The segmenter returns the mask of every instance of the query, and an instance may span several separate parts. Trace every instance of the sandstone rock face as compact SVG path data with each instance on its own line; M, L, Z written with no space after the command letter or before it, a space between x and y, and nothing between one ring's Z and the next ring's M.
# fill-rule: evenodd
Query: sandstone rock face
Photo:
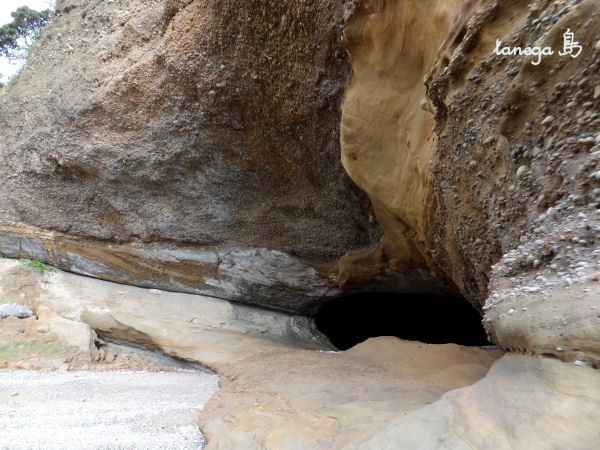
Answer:
M551 359L517 355L506 355L494 364L484 378L470 386L448 392L438 400L405 417L398 417L356 447L360 449L403 448L446 448L450 449L493 448L503 449L526 448L595 448L598 435L593 424L597 417L597 408L600 403L600 377L597 370L575 366ZM540 405L552 405L541 409Z
M219 389L201 413L200 424L211 448L253 449L259 447L288 449L329 447L337 449L358 448L435 448L446 442L449 448L523 448L535 441L537 447L593 448L597 438L597 424L600 412L600 373L584 364L568 364L555 359L503 353L497 349L425 344L384 337L370 339L345 352L333 351L311 327L308 319L195 295L164 292L123 285L57 271L39 275L17 261L4 260L0 262L0 303L20 292L19 299L37 312L39 319L6 318L0 328L0 366L7 361L5 340L47 336L62 330L93 330L157 348L171 355L210 366L219 373ZM59 364L79 350L63 345L83 338L63 333ZM123 368L106 360L89 365L95 370ZM36 363L21 352L21 369ZM17 327L30 324L25 334ZM46 359L44 367L51 367L53 361ZM38 341L36 350L46 348Z
M353 71L352 81L347 90L342 110L341 138L342 144L342 163L352 178L370 197L377 220L385 231L384 240L374 253L357 258L345 258L340 265L340 271L352 282L357 273L353 266L377 267L371 274L376 278L382 271L390 269L408 279L416 272L431 273L426 283L431 283L431 279L443 280L447 278L433 260L425 240L426 212L432 206L426 198L431 186L429 163L434 150L433 113L422 108L426 93L423 80L435 60L438 48L451 28L454 17L462 0L441 2L428 0L419 2L389 1L364 2L351 18L345 30L346 39Z
M567 360L599 361L598 270L599 120L600 82L596 28L598 1L361 1L265 2L170 1L97 3L64 0L21 81L0 101L1 165L0 251L9 257L31 257L74 271L119 282L237 300L312 315L323 298L363 289L463 295L482 312L489 336L506 349L553 354ZM533 66L534 57L493 55L496 39L509 44L552 46L554 53ZM574 30L583 50L577 58L559 55L566 29Z
M376 251L340 261L340 271L362 265L372 268L359 282L391 269L397 273L428 270L456 287L476 307L487 312L485 324L491 339L508 349L556 355L567 360L599 361L600 318L595 312L600 297L598 239L598 157L600 153L597 110L600 97L597 34L593 18L599 14L598 2L537 2L496 0L456 2L365 2L349 20L346 30L354 75L342 108L342 160L350 176L370 196L377 219L384 231L384 238ZM551 46L555 53L534 66L535 57L493 55L497 39L509 44ZM566 29L573 30L583 50L577 58L561 54ZM349 269L348 280L360 272Z
M72 270L118 281L260 303L280 309L310 312L316 299L338 294L336 281L326 282L312 266L334 262L342 255L375 246L381 235L371 216L368 201L346 176L339 160L340 103L350 71L341 36L348 6L342 1L291 2L170 0L98 2L59 0L56 16L40 42L40 49L12 91L0 100L0 174L5 182L0 189L1 252L7 256L36 258Z

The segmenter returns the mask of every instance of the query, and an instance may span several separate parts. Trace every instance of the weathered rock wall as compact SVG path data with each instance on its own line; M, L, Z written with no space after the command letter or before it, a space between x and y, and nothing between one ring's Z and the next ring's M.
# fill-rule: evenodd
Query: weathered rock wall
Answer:
M263 304L282 309L311 312L319 298L339 294L335 280L325 280L314 271L313 265L334 263L340 256L376 246L381 234L371 215L368 200L347 177L339 160L340 102L351 71L341 37L349 5L342 1L295 2L167 0L98 2L59 0L57 14L42 38L38 50L15 86L0 101L0 175L5 181L0 188L0 251L8 256L37 258L70 270L123 282L205 294Z
M342 160L351 177L369 196L385 237L376 251L341 261L340 266L365 265L373 269L361 281L390 269L400 273L418 269L435 271L439 279L449 279L475 307L487 311L485 325L492 339L507 349L555 355L564 359L599 360L600 318L595 311L599 307L598 192L600 73L598 69L598 19L600 7L599 1L540 2L494 0L458 2L365 2L350 20L346 30L354 75L342 109ZM533 66L534 57L493 55L497 38L509 46L551 46L555 53ZM566 30L572 30L583 51L575 58L560 54ZM349 279L358 272L349 270Z
M1 166L0 252L11 257L32 257L71 270L119 282L216 296L307 314L314 313L323 298L363 289L463 295L485 314L489 336L506 348L598 360L599 321L594 311L598 297L598 108L600 99L597 34L598 1L435 0L272 2L171 1L92 3L70 0L59 2L58 15L44 35L38 51L14 88L0 100ZM551 45L556 53L534 66L530 57L492 55L497 38L512 46ZM584 49L577 58L558 56L566 29L573 30ZM567 317L554 311L572 303L574 312ZM576 296L559 293L577 283Z
M359 257L344 258L340 264L341 278L348 284L362 284L370 276L377 278L389 271L399 274L401 278L410 279L416 273L427 273L439 280L447 280L446 274L433 260L425 239L427 226L426 213L432 206L426 198L432 186L429 168L435 142L434 115L422 107L427 94L423 80L436 59L438 48L452 28L453 21L462 1L379 1L365 2L355 11L344 31L353 72L352 80L347 90L342 110L341 136L343 164L349 175L367 194L372 202L375 215L385 232L383 241L376 251ZM370 273L362 273L359 268L364 266L373 268ZM423 283L432 283L426 277Z

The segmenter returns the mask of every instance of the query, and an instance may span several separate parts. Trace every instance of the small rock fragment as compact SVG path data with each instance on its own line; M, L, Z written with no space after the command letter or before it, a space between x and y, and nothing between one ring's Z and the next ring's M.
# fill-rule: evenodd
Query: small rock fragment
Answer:
M24 305L16 303L7 303L3 304L0 304L0 319L3 319L7 317L12 316L16 317L20 319L24 319L33 316L34 313L31 309Z
M547 116L542 120L541 124L545 126L552 124L553 120L554 122L554 117L552 116Z

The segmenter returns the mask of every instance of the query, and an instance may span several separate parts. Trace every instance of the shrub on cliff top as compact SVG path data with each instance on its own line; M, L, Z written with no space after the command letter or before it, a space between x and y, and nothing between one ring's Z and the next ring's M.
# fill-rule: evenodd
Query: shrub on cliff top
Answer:
M40 35L41 31L49 22L50 14L50 10L40 11L36 11L31 9L26 6L24 6L11 13L14 21L0 27L0 55L4 56L10 59L21 57L19 52L30 47Z

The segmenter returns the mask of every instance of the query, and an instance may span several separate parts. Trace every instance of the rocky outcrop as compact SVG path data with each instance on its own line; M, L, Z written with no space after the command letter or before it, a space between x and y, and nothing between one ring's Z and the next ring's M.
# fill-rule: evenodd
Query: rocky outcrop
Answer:
M342 111L341 134L343 164L349 175L367 194L372 202L374 212L384 231L384 239L375 252L357 257L344 258L340 263L340 271L348 283L364 284L367 276L378 278L388 270L400 274L399 278L409 278L415 273L426 273L438 280L448 280L447 276L433 260L426 241L426 213L432 205L426 200L432 184L429 167L435 144L434 118L431 112L423 108L426 92L423 79L435 61L438 48L451 28L453 20L462 0L444 2L434 1L409 2L401 1L383 1L363 2L348 22L345 33L353 74L351 83L347 89ZM356 266L373 268L369 274L362 273Z
M261 349L251 352L272 351L288 346L329 350L334 348L316 328L312 319L235 303L204 296L169 292L122 285L54 270L41 275L19 261L3 260L0 264L0 286L6 287L0 291L0 305L17 297L37 312L39 320L35 321L35 329L53 320L51 325L44 325L45 333L58 335L58 341L85 348L80 337L70 331L82 326L88 330L88 348L90 328L100 334L161 350L185 360L198 361L213 368L218 364L245 358L254 344ZM92 346L93 358L97 359L97 348Z
M300 5L292 2L174 0L95 2L60 0L57 13L18 83L0 101L0 175L5 181L0 189L0 252L8 256L33 258L75 271L125 283L197 293L261 304L290 311L313 312L320 298L339 294L337 282L316 274L315 266L334 263L340 256L376 246L381 234L371 215L367 198L348 179L339 160L339 107L350 70L341 35L346 13L344 1L318 1Z
M346 31L353 75L342 109L342 161L350 176L368 194L385 236L376 251L341 260L340 269L364 265L372 269L360 282L391 269L397 274L426 269L449 281L478 309L487 311L485 323L491 339L509 350L551 354L564 359L599 361L600 318L595 312L600 293L598 283L598 161L600 137L597 133L599 90L597 30L593 23L599 13L597 1L537 2L496 0L457 2L365 2L350 19ZM508 45L552 47L555 53L534 66L537 57L494 55L497 38ZM577 58L561 54L565 31L572 30L583 51ZM349 278L360 272L349 270Z
M393 420L356 447L361 449L398 448L434 448L439 447L456 449L483 448L511 449L518 448L592 448L596 447L597 435L593 423L600 400L600 379L596 370L574 366L550 359L518 355L506 355L494 363L485 377L470 386L448 392L438 400L409 415ZM542 409L540 405L553 405Z
M594 312L598 296L598 104L600 97L596 27L597 1L436 1L317 1L304 4L255 2L181 1L88 3L64 0L22 78L0 102L1 164L0 252L10 257L30 257L73 271L122 283L207 295L311 316L325 298L368 289L465 296L483 314L490 339L507 349L554 355L567 360L599 361L600 317ZM497 38L509 46L551 46L555 52L534 65L535 56L494 55ZM583 48L578 58L559 54L567 28Z
M0 293L0 302L16 297L36 311L39 319L1 319L17 321L39 337L53 334L47 327L49 318L62 328L96 329L108 338L124 338L218 370L220 388L201 412L200 421L210 448L273 448L282 449L327 447L336 449L433 448L445 445L451 448L519 448L528 447L577 448L595 448L600 408L600 373L581 362L572 365L550 358L504 354L496 348L464 347L452 344L432 345L386 337L370 339L345 352L331 351L326 341L311 329L309 321L279 313L198 296L131 287L57 271L39 275L20 262L5 260L0 261L0 286L7 287ZM104 353L105 362L90 363L90 369L123 368L119 362L107 363L109 351L99 345L98 353ZM2 340L13 327L3 322L0 328L0 366L6 362L6 347ZM21 352L18 368L41 364ZM130 361L128 367L148 369L148 363ZM39 351L47 348L40 342L28 348ZM70 353L59 354L63 359L74 355L72 347ZM68 369L82 368L70 360ZM111 379L110 373L100 379Z
M592 1L548 3L498 2L482 5L465 26L463 38L451 52L447 65L435 67L428 81L429 95L436 108L436 124L439 136L438 148L431 164L435 188L431 196L439 206L430 212L433 221L428 233L437 262L448 271L467 298L485 300L486 326L493 340L508 349L554 355L567 360L585 359L599 362L600 317L594 312L600 295L598 280L598 194L594 172L598 170L600 137L597 133L600 80L597 69L598 63L597 29L594 20L600 13L598 2ZM492 55L497 39L512 45L535 45L554 49L554 55L543 57L537 66L535 56L517 57ZM561 54L567 30L572 30L582 49L577 58Z

